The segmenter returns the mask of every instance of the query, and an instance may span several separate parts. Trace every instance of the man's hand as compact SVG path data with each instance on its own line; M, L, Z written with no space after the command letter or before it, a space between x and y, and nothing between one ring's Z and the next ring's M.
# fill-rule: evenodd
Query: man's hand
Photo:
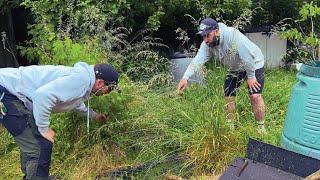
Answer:
M95 118L96 121L99 122L104 122L108 120L109 118L109 116L105 114L98 114Z
M184 90L186 89L188 82L188 80L186 79L181 79L177 87L177 91L179 94Z
M257 92L259 90L260 90L261 85L258 83L255 77L251 78L248 78L247 82L250 92L254 92L252 91Z
M55 133L51 128L48 128L48 131L45 133L41 134L42 136L51 142L54 143L54 139Z

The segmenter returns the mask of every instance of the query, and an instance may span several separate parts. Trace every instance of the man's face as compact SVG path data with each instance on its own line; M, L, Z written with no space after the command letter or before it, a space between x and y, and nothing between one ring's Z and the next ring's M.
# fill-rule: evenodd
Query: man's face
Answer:
M97 80L96 80L95 84L92 90L92 93L93 91L94 95L99 96L103 95L108 94L111 92L111 88L106 85L105 86L105 82L103 80L99 79Z
M102 87L95 92L95 94L96 96L100 96L108 94L111 92L110 88L108 86L104 86Z
M203 41L208 45L210 45L210 44L215 42L218 38L219 34L219 30L217 29L213 30L208 34L201 37L203 37Z

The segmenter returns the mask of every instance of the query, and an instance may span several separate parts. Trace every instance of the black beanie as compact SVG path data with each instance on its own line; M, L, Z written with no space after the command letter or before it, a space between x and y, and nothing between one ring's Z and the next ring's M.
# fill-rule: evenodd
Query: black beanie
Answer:
M109 86L111 85L116 86L118 83L118 79L119 75L117 71L111 65L107 64L98 64L94 65L94 70L96 79L100 79L104 80L106 85Z

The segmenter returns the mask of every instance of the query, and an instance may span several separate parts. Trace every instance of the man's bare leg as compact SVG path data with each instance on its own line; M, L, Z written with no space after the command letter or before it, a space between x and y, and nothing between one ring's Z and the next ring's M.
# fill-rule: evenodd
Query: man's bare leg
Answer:
M251 97L250 98L252 107L255 118L258 124L258 131L261 133L266 133L266 130L264 125L265 111L265 106L264 101L261 94L253 94L249 96Z
M227 121L230 125L231 129L235 128L234 127L234 123L236 116L236 110L235 97L231 96L227 96L225 97L226 107L225 105L226 117Z

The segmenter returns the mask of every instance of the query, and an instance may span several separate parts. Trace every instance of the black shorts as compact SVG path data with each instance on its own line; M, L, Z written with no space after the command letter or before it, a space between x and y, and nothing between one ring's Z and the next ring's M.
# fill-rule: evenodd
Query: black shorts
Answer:
M225 96L236 96L237 90L240 86L242 83L242 82L247 80L247 75L246 71L242 71L240 72L228 72L228 73L225 80L224 88L224 92ZM262 68L255 70L255 75L258 82L261 85L260 90L256 91L252 90L252 93L249 89L249 93L250 95L255 94L261 94L264 86L264 73L265 71L263 66Z

